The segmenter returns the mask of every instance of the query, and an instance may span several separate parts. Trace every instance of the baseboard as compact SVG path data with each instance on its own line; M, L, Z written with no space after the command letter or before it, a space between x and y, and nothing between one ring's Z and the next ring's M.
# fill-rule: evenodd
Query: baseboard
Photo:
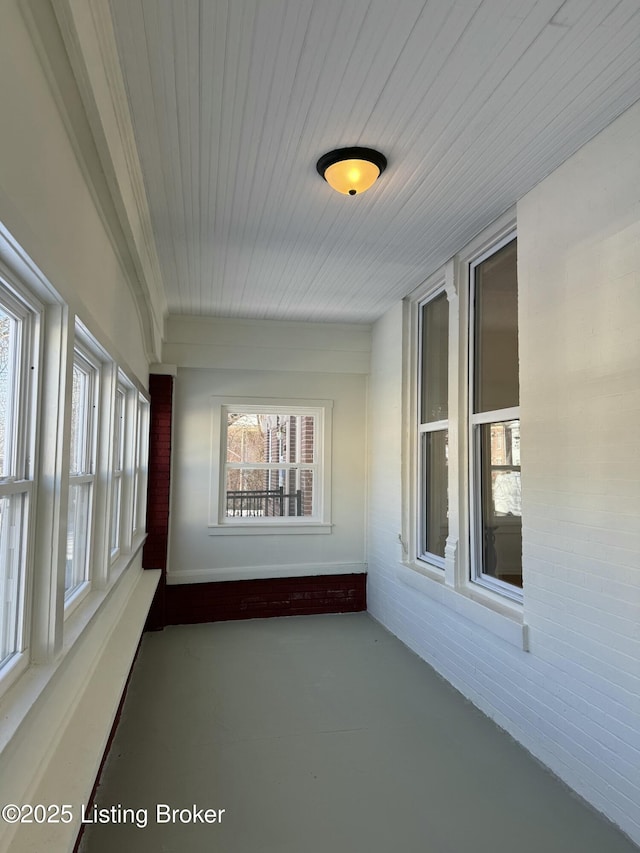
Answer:
M271 617L366 611L366 573L225 581L194 584L170 585L166 586L166 625L172 625Z

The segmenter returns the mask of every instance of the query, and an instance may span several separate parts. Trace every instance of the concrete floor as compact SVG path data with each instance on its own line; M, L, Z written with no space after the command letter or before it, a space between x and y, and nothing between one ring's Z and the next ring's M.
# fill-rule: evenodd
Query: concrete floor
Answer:
M97 806L123 820L121 808L140 809L136 817L143 828L132 822L87 825L81 849L85 853L297 853L528 853L638 853L638 848L581 801L403 645L363 613L184 626L146 635L135 667L120 725L97 793ZM157 803L174 808L216 809L216 823L157 823Z

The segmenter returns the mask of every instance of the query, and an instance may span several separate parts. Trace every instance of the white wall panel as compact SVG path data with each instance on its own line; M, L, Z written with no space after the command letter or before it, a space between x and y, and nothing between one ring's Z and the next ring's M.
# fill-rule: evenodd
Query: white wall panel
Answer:
M18 3L11 0L2 5L2 26L0 30L0 114L3 120L0 146L0 220L43 272L63 298L110 351L127 365L145 386L147 381L147 362L138 313L131 291L76 158L44 72L29 35Z
M254 370L196 369L179 367L176 380L174 410L174 442L171 529L168 577L170 583L187 583L248 578L360 572L365 570L366 412L366 376L360 374ZM210 536L209 527L209 493L212 465L218 465L217 453L212 463L211 432L211 397L241 397L333 400L332 528L330 533Z

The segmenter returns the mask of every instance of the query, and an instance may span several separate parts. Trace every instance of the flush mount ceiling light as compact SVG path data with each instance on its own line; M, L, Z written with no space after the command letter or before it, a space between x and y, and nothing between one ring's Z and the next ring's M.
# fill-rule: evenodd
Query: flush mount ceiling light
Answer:
M371 187L386 167L387 161L384 155L372 149L360 147L351 147L334 150L324 155L318 160L316 167L318 172L329 184L332 188L341 193L351 195L359 194Z

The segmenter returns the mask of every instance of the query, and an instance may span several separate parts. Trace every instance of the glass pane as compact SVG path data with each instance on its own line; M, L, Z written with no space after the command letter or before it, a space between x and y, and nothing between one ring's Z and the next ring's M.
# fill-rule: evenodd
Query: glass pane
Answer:
M520 420L512 420L487 424L479 426L481 480L482 566L483 573L522 588L522 528L520 460Z
M16 370L17 322L0 308L0 477L6 477L16 473L12 469L13 465L14 411Z
M125 401L125 395L123 391L118 389L116 393L116 402L114 424L114 470L121 471L123 468L124 452L123 454L124 444L124 423Z
M67 597L86 581L88 574L88 558L90 531L89 532L91 492L91 483L70 484L67 536L65 583L65 597Z
M310 464L314 463L315 417L304 415L252 413L239 413L227 412L227 462L259 463L298 462Z
M421 399L421 423L425 423L447 419L448 415L448 321L449 309L446 294L443 293L423 306L421 320L422 350Z
M423 468L424 472L423 493L423 530L422 553L435 555L444 558L446 541L449 532L448 525L448 432L443 430L423 434Z
M475 355L474 366L474 413L487 412L519 405L518 351L517 250L517 241L513 240L475 268L474 281Z
M111 524L111 529L110 544L112 553L120 547L120 523L121 501L121 477L115 477L113 481Z
M314 471L307 469L283 469L279 468L267 469L237 468L227 470L225 516L236 518L289 517L309 516L313 515Z
M89 407L89 375L74 363L73 369L71 431L70 472L73 475L88 473L89 464L87 451Z
M20 626L23 596L23 547L26 523L26 495L18 494L0 498L0 666L20 649Z

